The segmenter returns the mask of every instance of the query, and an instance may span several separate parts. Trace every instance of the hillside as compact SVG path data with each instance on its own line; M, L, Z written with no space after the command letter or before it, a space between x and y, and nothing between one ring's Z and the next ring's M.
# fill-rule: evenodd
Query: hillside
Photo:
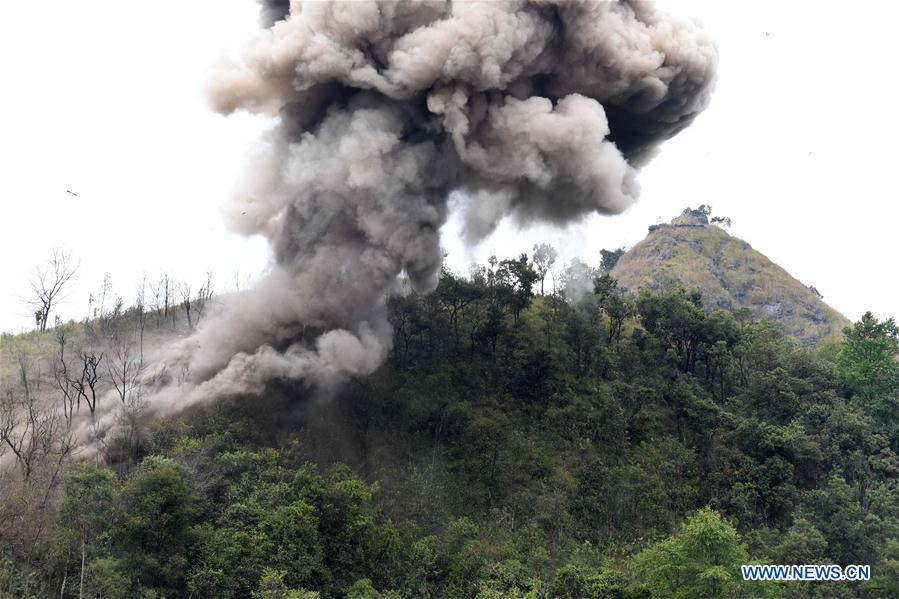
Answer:
M809 288L741 239L731 236L721 227L710 225L704 215L691 215L687 211L669 224L652 226L647 237L622 256L611 272L623 289L634 291L643 288L659 291L680 287L690 290L701 290L706 309L719 308L730 311L749 309L755 318L772 320L782 332L806 345L812 345L825 338L838 334L849 322L847 318L829 306Z
M870 599L899 596L899 419L894 399L899 391L899 330L866 314L837 348L805 348L785 337L769 322L702 310L699 295L677 291L641 294L634 302L615 293L536 295L534 262L526 256L492 263L463 278L445 270L434 294L393 294L386 305L394 336L389 360L374 373L326 391L296 380L274 379L261 394L220 397L166 418L152 418L152 392L134 375L126 402L118 397L123 357L139 355L137 341L144 332L149 345L189 333L184 306L165 306L141 319L135 307L38 333L0 336L0 359L6 362L0 390L0 597L129 599L135 597L266 599L803 599L811 597ZM118 414L115 430L91 429L97 454L76 450L71 443L72 422L91 420L91 405L70 403L67 419L57 342L65 332L68 370L77 377L79 356L104 352L98 413ZM769 585L741 582L740 563L871 564L871 581L818 584Z

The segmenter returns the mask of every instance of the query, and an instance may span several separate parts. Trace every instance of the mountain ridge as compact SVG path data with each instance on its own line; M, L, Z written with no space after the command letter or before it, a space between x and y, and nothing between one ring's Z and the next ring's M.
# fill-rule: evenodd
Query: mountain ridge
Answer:
M805 345L814 345L825 339L837 336L851 321L824 302L814 289L806 286L787 271L742 239L732 236L721 227L710 223L705 212L687 209L670 223L653 225L644 239L621 256L610 273L627 293L635 293L644 288L659 291L681 287L688 290L700 289L706 308L734 311L747 308L754 317L771 320L785 333Z

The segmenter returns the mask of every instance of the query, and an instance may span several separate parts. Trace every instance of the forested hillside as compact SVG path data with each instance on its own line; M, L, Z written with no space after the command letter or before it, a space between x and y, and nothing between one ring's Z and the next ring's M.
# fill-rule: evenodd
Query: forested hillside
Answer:
M627 296L605 272L576 263L560 275L557 293L542 284L552 263L543 247L532 257L494 261L465 278L444 270L435 294L396 291L386 300L395 337L389 361L373 375L328 391L285 380L272 384L262 396L233 397L158 421L141 417L139 398L122 415L124 433L97 441L97 453L67 451L61 412L22 412L38 383L52 387L58 331L2 340L6 348L44 347L6 371L0 429L0 596L21 597L471 598L490 599L522 597L668 599L759 597L899 597L899 363L896 325L867 315L838 341L807 349L748 312L706 311L700 292L676 290ZM864 583L743 583L738 575L741 563L872 564L872 580ZM110 331L137 326L134 311L121 311ZM83 334L88 322L61 325L73 339Z

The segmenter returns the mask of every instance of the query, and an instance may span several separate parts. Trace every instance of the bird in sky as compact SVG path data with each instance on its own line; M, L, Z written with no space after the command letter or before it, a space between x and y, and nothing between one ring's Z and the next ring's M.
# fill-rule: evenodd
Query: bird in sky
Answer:
M67 189L66 192L71 195L75 197L79 197L79 194L76 193L72 191Z

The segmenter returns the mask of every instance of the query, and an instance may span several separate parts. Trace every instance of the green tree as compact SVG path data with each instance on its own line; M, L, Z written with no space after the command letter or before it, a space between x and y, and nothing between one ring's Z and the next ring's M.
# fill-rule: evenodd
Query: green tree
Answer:
M301 500L292 504L280 507L271 513L260 523L259 529L264 537L262 552L268 557L269 563L275 568L286 573L286 583L293 587L319 586L326 577L322 563L323 556L318 534L318 519L312 506Z
M634 315L634 307L632 301L623 295L615 279L607 273L594 280L594 292L599 310L606 314L609 319L609 328L607 340L609 346L615 338L620 342L623 325L627 319Z
M847 339L837 355L837 370L852 393L869 402L874 402L873 407L884 417L895 416L895 400L887 406L886 397L899 389L899 329L893 319L878 321L870 312L866 312L858 322L843 331Z
M637 555L634 561L635 568L652 590L655 596L667 599L706 599L754 597L777 597L777 589L760 583L743 583L739 565L748 563L748 553L736 530L715 511L709 508L704 508L683 524L678 534L652 545Z
M557 571L556 577L552 585L550 596L556 599L637 599L643 596L636 587L630 587L623 573L616 569L602 568L592 572L586 571L569 563Z
M599 252L601 256L600 269L602 273L607 274L611 272L625 252L625 248L620 247L614 250L609 250L603 249Z
M660 341L667 348L675 352L682 371L693 373L699 356L700 346L704 340L704 328L705 314L703 310L701 294L696 291L688 293L682 289L655 295L642 288L637 300L637 311L646 330Z
M382 592L377 590L369 579L365 578L358 580L346 590L346 599L399 599L399 595L392 591Z
M224 598L237 596L244 597L256 587L260 570L266 562L266 550L270 549L266 536L253 528L243 530L227 526L215 527L208 524L194 528L198 538L198 549L188 581L188 591L195 596L212 596ZM245 507L238 504L228 509L229 514Z
M63 482L63 499L60 506L60 523L59 536L64 553L66 573L71 558L77 556L79 560L77 585L82 593L86 578L90 583L91 575L86 569L88 562L105 551L100 539L108 532L110 524L110 516L113 512L117 489L117 481L114 473L107 469L99 469L92 463L85 463L67 474ZM97 564L98 571L106 572L108 563Z
M810 522L804 518L798 518L783 537L776 551L778 562L784 564L806 564L823 563L827 556L828 544L823 534Z
M540 296L544 295L544 289L545 277L554 265L558 256L557 252L553 247L546 244L535 244L533 248L533 264L540 283Z
M186 468L167 458L152 456L145 459L126 482L119 498L119 516L113 531L115 556L119 558L124 570L130 574L137 585L169 595L184 593L188 561L187 556L192 540L191 528L196 512L196 501L188 481L189 474Z
M291 589L284 583L285 572L266 567L261 574L258 587L251 595L251 599L319 599L320 593L301 589Z
M503 260L500 264L498 271L499 278L510 290L509 304L513 315L514 321L518 323L521 312L528 307L532 298L532 290L535 283L539 280L539 276L530 263L527 255L523 253L518 259Z
M120 562L114 558L104 557L93 560L87 568L83 590L79 590L79 597L94 599L127 599L131 596L131 582L129 578L123 571Z

